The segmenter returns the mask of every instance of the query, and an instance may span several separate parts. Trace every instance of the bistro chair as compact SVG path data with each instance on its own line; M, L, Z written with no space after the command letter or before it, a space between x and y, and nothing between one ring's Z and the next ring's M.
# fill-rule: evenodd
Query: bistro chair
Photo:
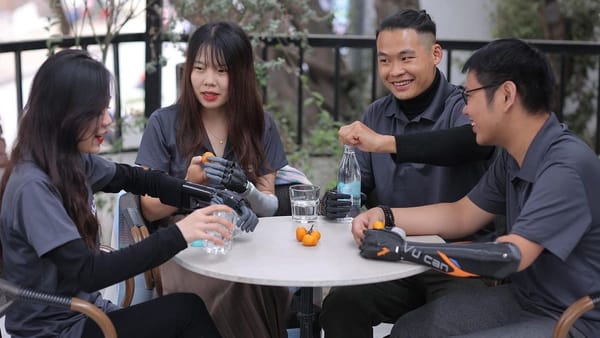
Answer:
M140 204L140 196L127 192L122 191L117 196L115 222L113 229L113 241L119 249L141 241L149 236L148 226L141 213ZM154 290L159 297L163 295L162 283L159 266L143 272L144 288L150 292L143 293L143 292L136 293L133 303L138 303L142 301L148 300L154 297L152 290ZM140 278L136 275L136 285Z
M591 295L585 296L576 301L565 310L562 315L559 319L554 329L552 338L566 338L568 335L571 328L578 318L579 318L585 313L597 307L600 301L600 294L593 294Z
M93 320L99 326L105 338L117 338L116 330L110 318L101 310L97 306L77 297L69 297L50 294L20 287L0 278L0 316L3 316L6 311L10 308L14 301L21 301L38 303L66 308L82 313Z

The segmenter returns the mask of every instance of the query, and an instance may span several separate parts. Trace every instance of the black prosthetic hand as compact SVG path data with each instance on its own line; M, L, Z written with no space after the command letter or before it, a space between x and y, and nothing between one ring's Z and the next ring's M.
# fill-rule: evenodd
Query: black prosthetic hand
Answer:
M254 231L258 223L258 219L256 215L249 206L246 200L243 199L236 194L228 191L218 191L215 195L212 200L212 204L223 204L227 205L236 211L239 217L238 221L236 225L243 231L248 232Z
M351 204L350 200L351 196L349 194L345 194L339 193L334 190L328 190L321 199L319 207L320 210L320 214L330 219L342 218L346 216L350 210Z
M236 225L242 230L246 232L254 231L255 228L258 223L258 219L256 215L245 200L235 193L224 190L218 190L189 182L182 185L183 194L187 194L187 200L189 200L189 209L195 209L206 206L209 204L224 204L230 207L238 214L239 218ZM213 190L210 196L206 195L207 188Z
M450 244L442 243L438 244L430 243L408 242L400 235L392 231L370 229L365 231L365 235L360 246L360 254L366 258L392 261L405 260L427 266L441 272L458 277L474 277L481 276L502 279L517 271L521 258L521 254L517 246L511 243L501 243L497 242L479 243Z
M212 156L207 158L208 162L204 164L204 169L210 181L217 184L222 185L229 190L239 193L246 192L248 180L243 170L237 163L222 158L220 157Z
M114 178L101 190L107 192L117 192L122 189L140 195L146 194L152 197L158 197L162 203L173 206L188 213L195 209L201 208L213 204L225 204L232 208L239 216L238 227L245 231L253 231L258 223L257 216L249 207L246 201L234 193L190 182L183 179L170 176L162 172L154 170L147 170L140 167L134 167L124 164L117 164Z

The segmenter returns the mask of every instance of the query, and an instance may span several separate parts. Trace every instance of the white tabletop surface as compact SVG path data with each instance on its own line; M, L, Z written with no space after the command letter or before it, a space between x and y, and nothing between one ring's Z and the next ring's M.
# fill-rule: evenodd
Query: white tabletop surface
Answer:
M330 222L320 216L316 223L322 236L316 247L303 246L295 237L295 229L298 224L292 223L290 216L259 218L260 222L253 233L243 234L235 238L230 252L226 255L212 255L205 253L199 248L189 247L174 257L175 261L183 267L200 274L226 280L253 284L287 286L334 286L364 284L392 280L406 277L426 271L428 268L407 262L389 262L366 259L359 255L359 251L350 231L350 224ZM408 236L409 241L436 242L444 242L439 236Z

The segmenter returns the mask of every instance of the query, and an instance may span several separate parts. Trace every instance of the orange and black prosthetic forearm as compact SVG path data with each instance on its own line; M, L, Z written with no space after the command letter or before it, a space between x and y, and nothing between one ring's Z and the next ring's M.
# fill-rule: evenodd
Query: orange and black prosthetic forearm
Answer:
M444 243L436 244L431 243L409 242L398 234L392 231L370 229L365 231L365 236L360 247L360 254L367 258L394 261L403 260L425 265L443 273L458 277L489 277L497 279L502 279L517 271L521 258L520 250L513 243L500 243L496 242L480 243L448 244Z

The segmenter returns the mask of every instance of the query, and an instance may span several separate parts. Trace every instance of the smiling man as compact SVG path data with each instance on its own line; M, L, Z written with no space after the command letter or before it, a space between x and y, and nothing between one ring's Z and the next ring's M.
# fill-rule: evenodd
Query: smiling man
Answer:
M600 162L594 152L563 125L550 110L554 85L553 73L545 56L526 43L515 38L493 41L473 54L465 64L467 77L463 94L466 104L464 114L469 117L478 143L497 146L503 149L477 185L460 201L410 208L392 208L392 219L409 235L436 234L446 239L461 237L475 232L498 214L506 214L507 234L490 243L414 245L389 231L365 229L386 216L378 207L356 216L353 223L353 235L361 244L361 255L368 258L390 260L408 260L429 266L445 273L463 276L511 277L511 283L492 288L455 291L402 316L394 326L391 337L550 337L557 319L570 304L581 297L600 292L600 249L600 210L597 206L600 199ZM600 309L593 309L582 316L571 330L570 337L600 337ZM434 259L418 259L429 257L448 263L443 269L433 264ZM403 247L420 253L417 258Z
M356 146L360 151L356 152L361 171L361 192L376 198L381 207L377 210L387 210L391 207L409 207L442 202L454 202L464 196L478 181L483 174L493 151L493 147L478 146L471 128L469 118L462 113L464 105L461 88L449 83L437 67L443 56L443 50L436 40L436 26L427 12L408 9L399 12L383 20L377 32L377 56L378 72L381 80L390 93L369 105L361 120L340 129L340 140ZM372 326L384 322L393 322L402 315L453 290L471 289L486 286L480 279L461 279L433 271L401 280L367 285L333 288L325 299L320 319L327 338L372 337ZM330 192L323 199L324 215L335 219L337 211L345 214L342 194ZM388 136L396 144L389 150L371 148L365 144L375 139L372 134ZM478 240L486 229L470 239ZM396 153L392 157L386 151Z

